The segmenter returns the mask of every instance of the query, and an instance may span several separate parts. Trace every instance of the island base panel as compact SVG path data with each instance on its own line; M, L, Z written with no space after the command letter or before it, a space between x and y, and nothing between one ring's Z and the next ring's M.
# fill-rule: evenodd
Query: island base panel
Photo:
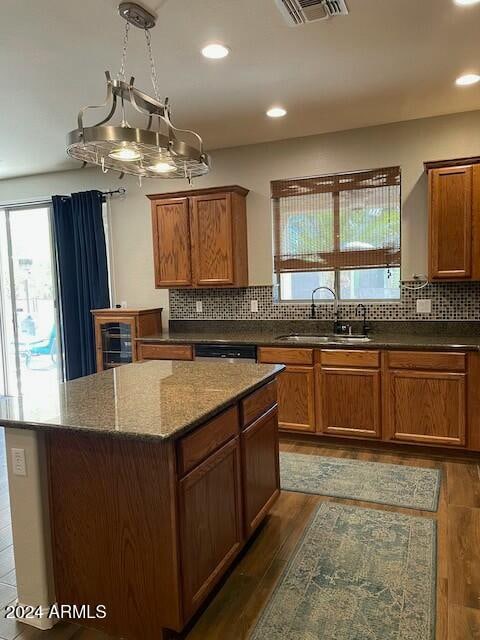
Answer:
M249 427L244 427L241 401L179 439L157 440L82 433L65 430L51 431L47 438L47 451L56 597L60 604L106 605L107 618L83 621L85 625L127 640L167 640L182 631L221 579L248 539L267 514L279 493L278 452L278 425L276 405L270 387L268 407ZM216 433L222 426L219 438L203 437ZM193 444L195 456L186 456Z

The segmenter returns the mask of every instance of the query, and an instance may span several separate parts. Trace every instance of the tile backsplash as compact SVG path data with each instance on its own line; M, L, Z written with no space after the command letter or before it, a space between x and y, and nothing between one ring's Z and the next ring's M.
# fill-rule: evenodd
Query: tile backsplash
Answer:
M173 289L169 290L170 316L171 320L302 320L310 317L310 306L306 304L285 303L279 304L273 301L273 286L253 286L239 289L219 289L191 290ZM425 288L415 291L402 287L401 300L383 303L366 303L368 318L372 320L395 321L418 320L432 321L461 320L480 320L480 282L472 283L440 283L428 284ZM342 303L340 305L340 318L344 320L354 320L356 303ZM331 319L333 313L332 304L320 303L317 307L317 319ZM417 299L431 299L432 311L428 314L417 313L416 305ZM258 312L251 312L251 300L258 300ZM196 312L196 302L202 300L203 313ZM416 286L416 282L404 282L408 286Z

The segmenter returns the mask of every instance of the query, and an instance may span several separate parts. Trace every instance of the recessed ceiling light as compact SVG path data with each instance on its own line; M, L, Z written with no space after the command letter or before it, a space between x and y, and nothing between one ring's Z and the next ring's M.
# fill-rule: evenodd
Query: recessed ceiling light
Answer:
M267 116L271 118L279 118L285 116L287 113L286 109L282 107L271 107L266 113Z
M480 0L454 0L455 4L456 4L460 6L467 6L477 4Z
M473 74L466 74L461 76L457 78L456 83L459 86L467 86L475 84L479 82L480 80L480 75L471 73Z
M221 59L226 57L230 53L229 49L225 46L219 43L211 43L203 48L201 52L204 57L211 59Z

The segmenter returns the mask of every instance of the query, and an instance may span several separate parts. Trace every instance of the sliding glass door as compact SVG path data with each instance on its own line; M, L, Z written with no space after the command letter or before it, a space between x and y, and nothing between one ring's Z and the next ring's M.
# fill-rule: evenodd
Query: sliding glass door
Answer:
M62 378L57 309L55 262L53 251L51 227L51 207L49 203L41 205L5 208L0 210L0 309L1 313L0 334L2 355L0 384L4 395L15 395L23 393L43 395L51 385Z

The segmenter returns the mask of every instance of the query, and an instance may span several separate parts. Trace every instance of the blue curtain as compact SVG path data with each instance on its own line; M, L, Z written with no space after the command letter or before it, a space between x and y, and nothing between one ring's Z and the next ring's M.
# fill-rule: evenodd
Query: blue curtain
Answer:
M94 330L91 309L110 307L106 245L102 215L103 194L98 191L89 191L65 196L52 196L54 219L54 238L56 246L63 347L65 359L65 374L67 381L96 372Z

